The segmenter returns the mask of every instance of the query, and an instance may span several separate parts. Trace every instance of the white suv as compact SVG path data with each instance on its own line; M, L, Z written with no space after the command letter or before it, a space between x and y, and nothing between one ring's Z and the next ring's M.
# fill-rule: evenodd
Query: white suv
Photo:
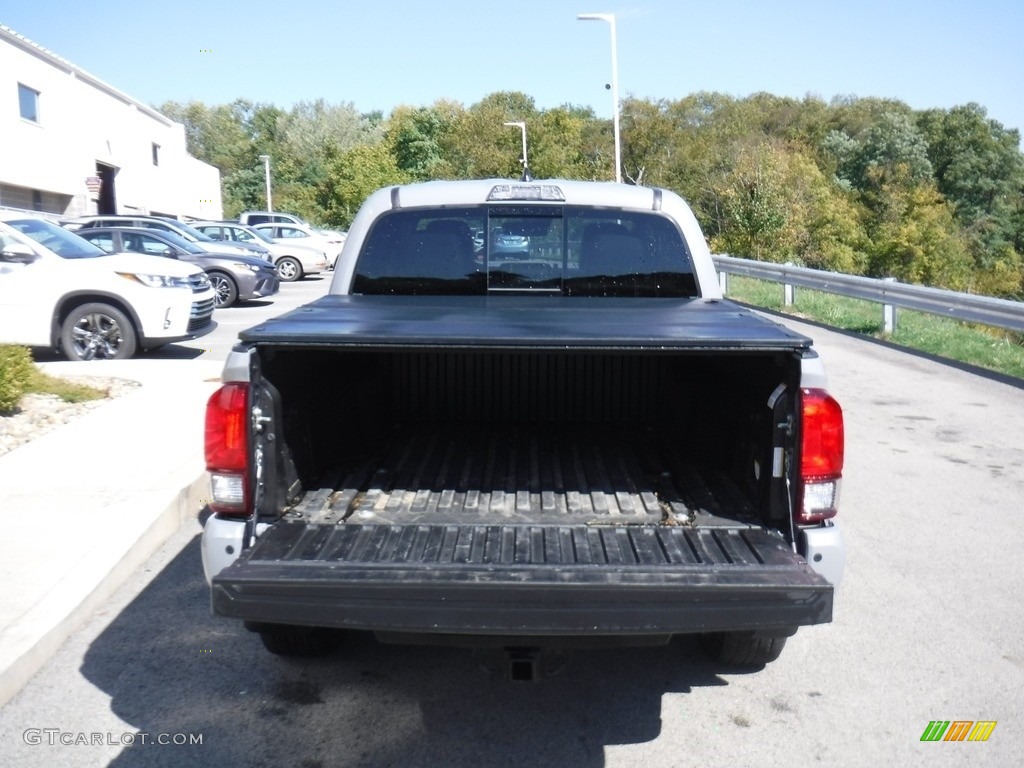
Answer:
M143 350L205 334L215 327L211 320L216 296L205 273L195 265L164 258L137 254L109 254L58 225L27 214L0 211L0 342L35 347L59 348L70 360L123 359Z

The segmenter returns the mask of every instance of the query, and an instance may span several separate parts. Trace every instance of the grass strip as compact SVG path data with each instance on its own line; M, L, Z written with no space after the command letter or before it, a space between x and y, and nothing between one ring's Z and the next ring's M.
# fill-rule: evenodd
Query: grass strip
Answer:
M891 334L884 333L882 304L796 287L794 306L784 306L784 289L782 284L736 275L728 275L728 298L747 304L821 322L830 326L889 341L896 344L1015 377L1024 379L1024 336L1000 329L966 323L926 313L899 309L895 332Z

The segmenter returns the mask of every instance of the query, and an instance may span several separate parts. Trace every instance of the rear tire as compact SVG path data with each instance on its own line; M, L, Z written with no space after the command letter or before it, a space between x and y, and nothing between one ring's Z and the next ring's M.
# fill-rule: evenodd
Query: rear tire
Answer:
M753 632L726 632L700 635L700 644L707 655L717 662L728 665L746 667L762 667L778 658L786 643L788 637L760 637Z
M132 357L137 350L137 334L131 322L121 311L110 305L101 303L87 303L73 309L65 319L61 327L60 344L63 353L70 360L125 359Z
M303 275L302 265L292 257L283 257L277 262L276 267L279 278L285 282L293 282L299 280Z
M258 631L265 649L276 655L290 657L310 657L327 655L335 651L340 643L340 633L330 629L282 625L262 625Z

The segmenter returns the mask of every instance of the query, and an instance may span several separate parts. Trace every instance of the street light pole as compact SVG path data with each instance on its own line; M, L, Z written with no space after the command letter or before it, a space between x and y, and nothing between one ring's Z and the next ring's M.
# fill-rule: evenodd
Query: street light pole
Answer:
M265 183L266 189L267 209L268 213L273 211L272 204L270 165L270 156L265 154L258 157L263 161L265 168Z
M609 23L611 32L611 64L612 68L611 87L613 106L613 131L615 148L615 181L621 183L622 179L621 172L621 144L619 114L617 50L616 20L614 14L606 13L577 14L577 20L594 20L605 21Z
M511 127L518 127L522 133L522 153L523 175L523 180L526 181L529 174L528 166L527 151L526 124L520 120L519 122L505 122L504 125Z

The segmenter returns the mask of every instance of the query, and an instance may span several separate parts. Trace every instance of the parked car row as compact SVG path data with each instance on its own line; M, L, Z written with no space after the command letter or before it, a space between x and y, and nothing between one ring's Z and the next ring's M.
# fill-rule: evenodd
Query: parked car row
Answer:
M174 233L186 240L199 244L205 250L219 253L253 255L267 259L269 253L262 247L250 245L220 243L185 223L174 219L154 216L114 215L91 215L61 221L62 225L71 230L80 233L92 228L121 227L136 227Z
M264 211L246 211L241 214L236 222L231 223L260 230L277 241L291 245L299 242L325 251L331 269L339 255L347 237L347 233L329 229L317 228L293 214Z
M68 359L80 360L129 358L139 351L202 335L214 328L215 291L205 273L193 264L145 254L108 254L88 241L51 222L26 214L0 212L0 343L60 349Z
M289 282L324 271L333 265L333 258L328 259L328 249L336 247L333 241L328 247L328 239L319 237L306 240L291 238L280 245L265 232L233 222L195 221L187 223L163 217L134 215L98 215L78 217L60 222L65 226L81 234L90 229L116 227L140 227L175 234L208 252L257 256L273 264L281 281Z
M239 302L272 296L277 292L280 284L274 265L268 260L248 255L211 252L173 232L131 227L97 227L78 231L79 235L109 253L142 253L173 258L194 264L205 271L214 289L217 308L227 308Z
M333 262L329 264L325 251L317 247L294 241L288 242L278 242L273 239L262 229L229 222L205 221L191 222L194 228L218 242L259 245L270 252L279 277L283 282L291 282L300 279L306 275L320 273L332 266Z
M57 349L70 359L80 360L128 358L141 351L200 336L215 328L213 312L247 300L268 298L279 292L281 281L290 281L328 269L326 254L314 248L278 244L259 232L231 222L198 222L202 229L173 219L148 216L88 216L55 223L28 213L0 210L0 342Z

